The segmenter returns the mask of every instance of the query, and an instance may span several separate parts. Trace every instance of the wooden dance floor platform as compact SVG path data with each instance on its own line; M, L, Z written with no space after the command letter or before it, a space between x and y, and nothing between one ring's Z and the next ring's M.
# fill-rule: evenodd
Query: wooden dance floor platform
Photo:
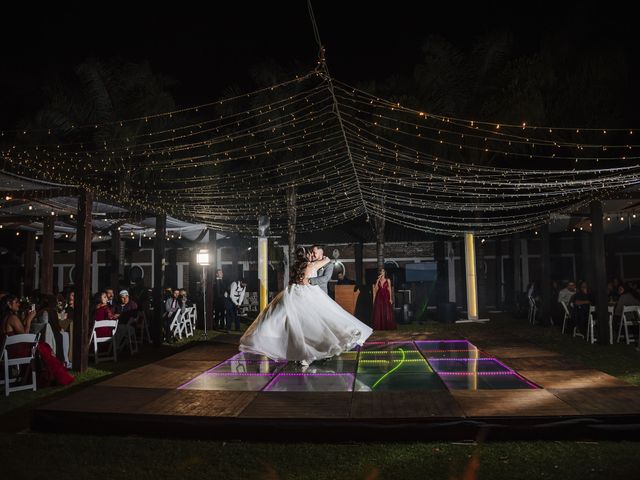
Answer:
M237 337L227 336L196 344L172 356L103 381L34 410L31 427L37 431L150 435L254 441L346 441L517 439L568 439L637 438L640 433L640 389L597 370L589 369L554 352L541 349L532 344L494 344L472 339L436 339L419 335L393 341L378 336L362 348L327 361L313 363L308 369L293 363L275 362L259 357L237 353Z

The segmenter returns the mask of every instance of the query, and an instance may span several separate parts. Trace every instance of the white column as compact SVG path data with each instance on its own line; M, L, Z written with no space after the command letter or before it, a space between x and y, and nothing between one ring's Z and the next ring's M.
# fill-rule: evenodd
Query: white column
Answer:
M182 263L178 263L177 266L177 281L176 288L180 288L179 289L183 288L184 275L183 268L184 270L184 266Z
M268 303L268 237L258 237L258 268L259 290L259 305L260 311L264 310Z
M471 233L465 233L465 253L466 275L467 305L469 320L478 320L477 286L476 267L475 248L474 235Z

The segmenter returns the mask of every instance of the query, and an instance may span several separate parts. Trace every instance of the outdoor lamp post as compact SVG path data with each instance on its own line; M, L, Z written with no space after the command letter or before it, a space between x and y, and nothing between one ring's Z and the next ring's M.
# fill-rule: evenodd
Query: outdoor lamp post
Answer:
M209 251L206 249L201 249L197 254L197 263L202 266L202 281L203 303L203 309L204 329L203 338L207 339L207 328L206 305L206 266L210 265L209 255Z

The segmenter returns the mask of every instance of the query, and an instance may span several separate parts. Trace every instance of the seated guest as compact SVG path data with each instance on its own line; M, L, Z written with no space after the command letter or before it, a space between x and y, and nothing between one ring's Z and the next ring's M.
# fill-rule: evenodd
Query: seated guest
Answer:
M625 306L640 306L640 296L630 287L628 283L618 286L618 300L616 303L614 310L614 316L621 317L623 310Z
M352 280L347 277L345 273L341 272L338 275L337 285L355 285L355 281Z
M563 303L568 306L570 302L572 297L576 294L576 283L572 281L569 281L566 286L566 287L559 291L557 300L559 303Z
M32 321L36 315L35 309L31 309L24 313L24 318L20 319L20 302L15 296L7 295L2 300L0 307L0 335L5 336L10 336L28 333L30 329ZM48 344L41 340L36 347L43 367L38 374L38 385L48 385L54 381L60 385L66 385L74 381L74 377L69 374L65 369L63 364L56 358ZM32 349L31 344L14 344L7 348L10 357L26 357L31 356ZM22 378L27 378L30 371L26 370Z
M581 335L585 337L590 313L590 308L594 303L593 295L589 289L587 282L583 281L580 284L580 288L571 299L572 315L573 324Z
M64 363L65 367L70 368L71 364L69 360L69 353L70 343L69 334L65 329L68 325L66 321L62 322L57 310L57 300L55 296L43 294L42 297L42 306L40 318L42 322L48 324L46 330L45 341L49 344L59 360ZM52 339L47 339L50 334ZM60 313L64 316L64 312Z
M135 319L137 317L138 309L136 302L130 299L128 290L121 290L119 293L120 302L116 304L115 308L113 310L114 315L112 316L118 320L120 324L127 324L131 319Z
M115 306L115 296L114 291L112 287L106 287L103 293L105 293L107 298L107 301L106 303L112 310Z
M179 298L180 291L176 289L172 291L172 296L165 301L164 329L165 342L170 343L176 340L170 330L170 326L174 318L179 311L182 311L182 304Z
M74 301L75 297L74 295L74 291L70 291L67 293L66 302L64 307L64 311L67 315L66 316L68 320L73 321L74 315L74 307L75 303Z
M114 319L114 315L108 303L108 295L106 290L100 293L99 303L96 306L94 314L94 321L99 321L110 320ZM111 336L111 329L106 327L101 327L96 329L96 333L97 337Z
M38 313L34 308L20 314L20 302L18 298L12 295L8 294L2 298L2 304L0 310L0 334L9 336L19 334L29 333L31 328L31 324Z

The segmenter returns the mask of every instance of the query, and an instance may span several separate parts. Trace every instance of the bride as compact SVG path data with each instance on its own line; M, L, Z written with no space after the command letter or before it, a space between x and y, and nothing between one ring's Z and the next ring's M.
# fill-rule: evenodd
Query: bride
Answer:
M312 262L304 249L299 247L296 251L296 261L291 268L290 283L286 289L278 294L256 319L241 338L239 349L243 352L264 355L275 360L301 361L305 364L337 355L363 344L372 333L372 329L347 312L330 298L318 285L309 285L309 278L314 277L319 269L331 262L327 257Z

